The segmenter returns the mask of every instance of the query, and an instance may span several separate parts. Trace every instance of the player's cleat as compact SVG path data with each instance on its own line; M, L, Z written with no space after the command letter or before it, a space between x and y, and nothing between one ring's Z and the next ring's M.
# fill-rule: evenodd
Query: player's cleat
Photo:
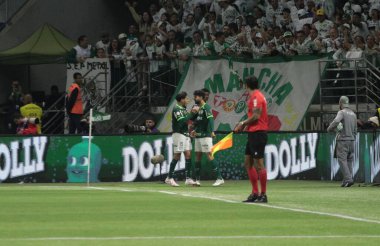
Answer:
M175 187L179 187L179 186L173 178L172 178L170 179L169 179L167 184L169 184L171 186Z
M214 187L223 185L224 184L224 180L222 179L217 179L213 185Z
M250 194L247 199L242 202L248 203L252 203L257 202L257 201L259 198L260 197L256 194Z
M200 187L201 185L200 181L198 180L196 180L194 186L196 186Z
M165 180L166 185L167 184L170 184L170 180L168 176Z
M268 201L266 194L263 194L262 196L261 194L257 200L258 203L267 203Z
M185 185L189 185L192 186L196 184L196 183L193 179L189 178L186 178Z

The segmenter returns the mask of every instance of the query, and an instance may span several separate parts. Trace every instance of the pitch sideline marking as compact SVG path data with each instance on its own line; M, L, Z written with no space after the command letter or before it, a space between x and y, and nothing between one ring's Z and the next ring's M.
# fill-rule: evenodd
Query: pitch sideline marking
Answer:
M101 241L106 240L158 240L187 239L185 240L191 239L195 240L200 239L324 239L357 238L380 238L380 235L296 235L292 236L284 235L240 235L236 236L132 236L110 237L52 237L30 238L17 238L1 239L8 241L60 241L84 241L97 240Z
M380 224L380 221L362 218L345 215L333 213L315 211L302 209L292 208L273 205L260 203L244 203L232 200L217 197L205 196L191 194L166 191L158 190L143 190L135 189L135 191L142 191L160 193L172 195L177 195L185 197L198 198L213 200L229 203L242 204L258 206L281 210L296 212L302 213L313 214L317 215L334 217L344 219L355 221L370 223ZM106 190L124 191L118 189L112 188L108 188ZM87 187L92 189L98 187Z
M380 221L362 218L345 215L333 213L315 211L302 209L292 208L260 203L244 203L237 201L216 197L197 195L186 193L181 193L162 190L135 189L137 188L130 189L107 187L91 186L87 187L83 186L70 186L73 187L87 189L99 190L110 191L135 192L149 192L181 196L185 197L198 198L219 201L227 203L241 204L258 206L270 208L275 209L295 212L325 216L327 216L344 219L355 221L364 222L369 223L380 224ZM49 187L64 188L64 186L38 186L41 187Z

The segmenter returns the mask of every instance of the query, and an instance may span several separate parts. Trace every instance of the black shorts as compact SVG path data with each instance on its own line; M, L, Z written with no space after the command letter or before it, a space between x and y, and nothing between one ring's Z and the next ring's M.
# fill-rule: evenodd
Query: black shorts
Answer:
M253 157L255 159L260 159L264 158L265 151L265 147L267 143L267 133L265 132L249 132L248 135L248 140L246 146L245 155L249 155Z

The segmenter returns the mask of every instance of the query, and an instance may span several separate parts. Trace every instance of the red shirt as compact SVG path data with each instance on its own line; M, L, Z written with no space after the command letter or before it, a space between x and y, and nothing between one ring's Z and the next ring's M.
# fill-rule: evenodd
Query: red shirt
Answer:
M267 107L267 103L265 98L263 94L258 90L254 90L251 94L248 100L248 118L252 117L254 109L261 109L261 115L259 119L246 127L246 131L250 132L263 131L267 131L268 129L268 122Z

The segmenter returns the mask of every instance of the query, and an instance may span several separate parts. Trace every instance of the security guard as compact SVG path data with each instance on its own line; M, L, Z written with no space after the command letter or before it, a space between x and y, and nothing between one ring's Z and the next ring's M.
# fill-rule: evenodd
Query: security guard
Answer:
M37 133L40 134L41 134L41 120L43 112L41 107L33 103L33 99L31 95L29 94L25 94L23 98L24 107L23 105L20 109L20 113L22 117L30 119L34 118L38 119L38 124L36 124L37 128Z
M81 92L82 81L83 79L81 74L79 73L74 73L73 77L74 81L70 87L66 98L66 108L69 118L69 134L73 134L77 133L78 134L82 133L82 128L80 122L84 114L82 97Z

